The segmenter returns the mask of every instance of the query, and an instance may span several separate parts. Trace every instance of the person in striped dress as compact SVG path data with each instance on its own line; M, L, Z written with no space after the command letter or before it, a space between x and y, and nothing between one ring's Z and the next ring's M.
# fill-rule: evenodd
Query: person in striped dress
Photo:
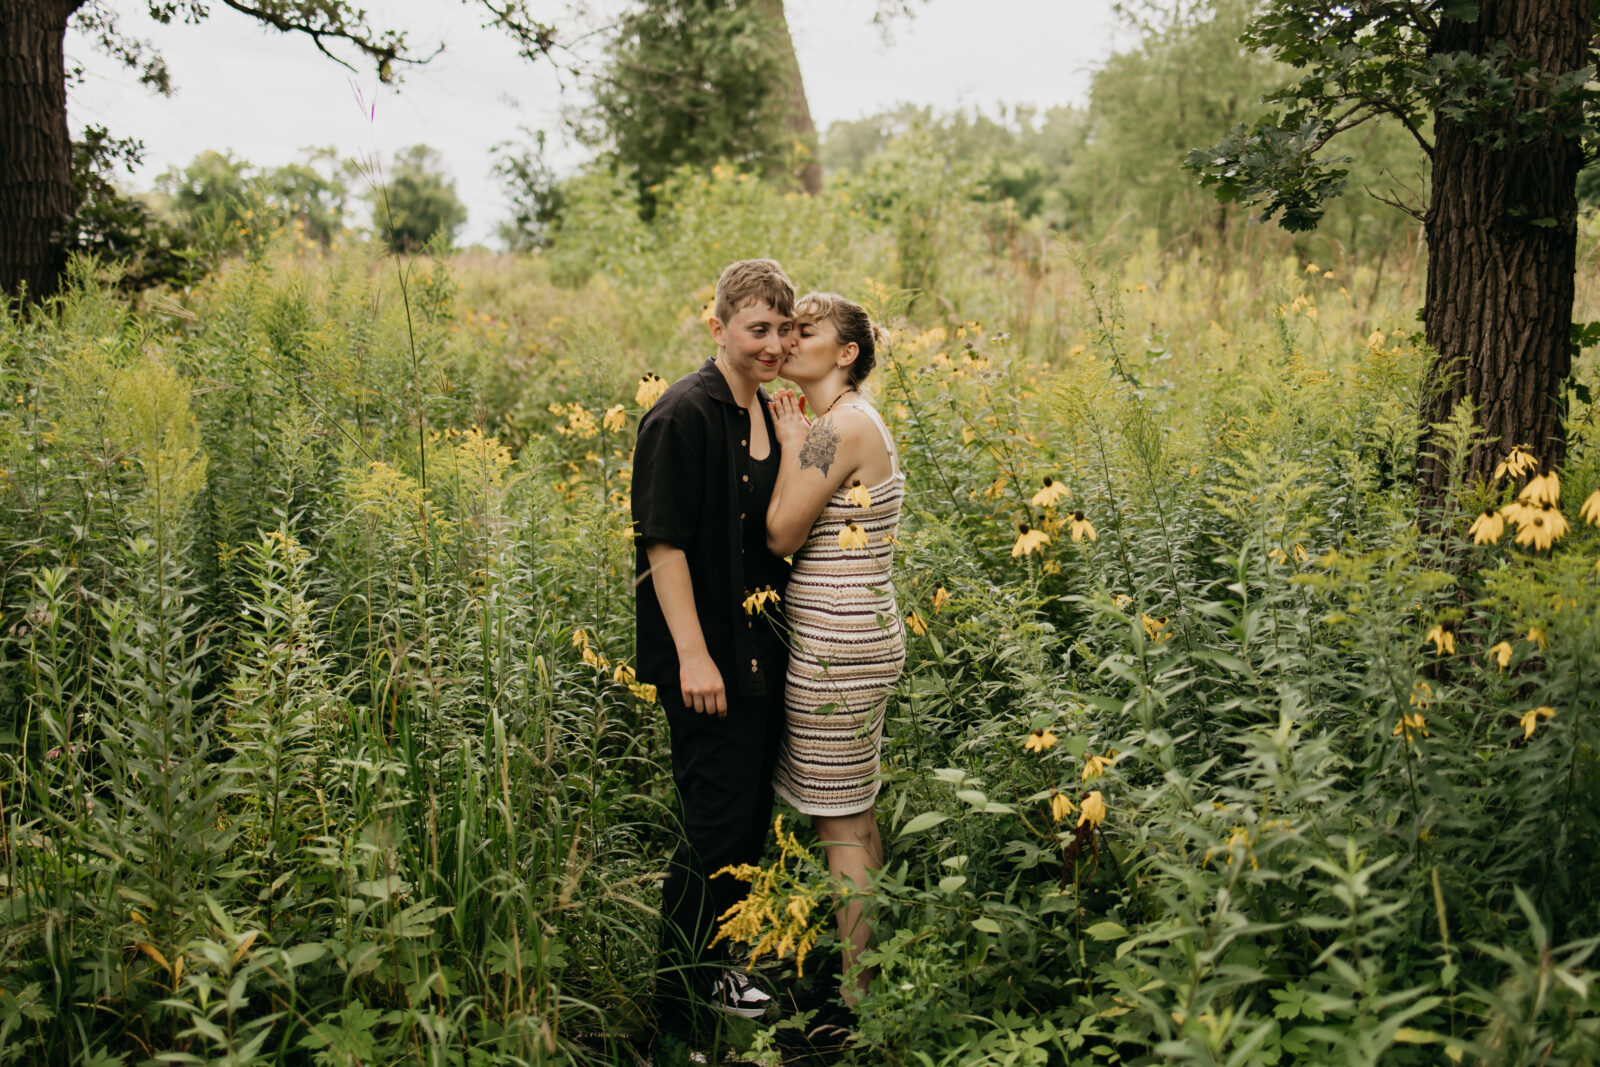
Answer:
M814 821L834 877L864 889L883 858L874 805L880 784L880 747L888 695L899 679L905 659L904 636L891 576L894 542L905 487L897 453L885 423L861 391L885 334L859 305L833 293L803 296L795 305L795 322L781 375L801 388L816 421L808 422L794 393L780 390L773 402L774 428L780 443L780 468L767 513L768 548L776 555L794 554L784 608L790 631L790 658L785 689L786 727L773 780L775 792ZM859 897L837 913L846 975L871 939ZM858 974L858 985L840 989L844 1006L853 1007L866 979Z

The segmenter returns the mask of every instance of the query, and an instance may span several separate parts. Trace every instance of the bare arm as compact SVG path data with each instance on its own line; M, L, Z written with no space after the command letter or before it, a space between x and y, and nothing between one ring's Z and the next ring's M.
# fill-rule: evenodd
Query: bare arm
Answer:
M768 550L778 555L790 555L804 544L815 521L834 493L859 469L864 437L859 416L843 420L837 415L823 415L807 427L793 394L783 393L773 400L774 423L781 448L780 469L766 516Z
M647 544L646 553L650 568L649 575L677 651L683 703L697 713L726 716L728 704L722 676L708 652L696 608L693 588L686 556L681 549L660 541Z

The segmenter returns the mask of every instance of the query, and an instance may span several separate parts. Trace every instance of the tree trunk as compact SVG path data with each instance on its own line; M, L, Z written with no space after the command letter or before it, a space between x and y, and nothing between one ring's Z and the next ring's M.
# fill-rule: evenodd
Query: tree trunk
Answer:
M0 5L0 292L12 300L25 291L28 301L39 301L55 292L65 261L58 235L74 214L63 44L67 20L83 0L4 0Z
M1577 209L1575 185L1582 157L1577 137L1552 130L1517 127L1514 117L1550 103L1544 95L1523 89L1498 122L1436 116L1431 200L1425 223L1428 248L1424 335L1439 356L1429 372L1423 407L1425 441L1431 439L1430 426L1447 420L1458 403L1470 397L1489 442L1473 452L1465 476L1488 478L1500 457L1514 445L1526 445L1545 465L1560 465L1566 454L1560 407L1562 384L1571 370L1570 329L1574 292ZM1556 75L1584 67L1590 26L1590 0L1484 0L1475 23L1445 19L1432 46L1435 52L1465 51L1481 55L1502 41L1514 57ZM1448 471L1427 443L1419 466L1422 514L1442 503ZM1503 132L1512 143L1493 148L1492 139Z
M816 129L810 111L796 52L786 18L783 0L758 0L759 7L770 24L781 82L774 90L774 97L787 128L794 141L801 149L797 179L806 193L814 195L821 192L823 184Z

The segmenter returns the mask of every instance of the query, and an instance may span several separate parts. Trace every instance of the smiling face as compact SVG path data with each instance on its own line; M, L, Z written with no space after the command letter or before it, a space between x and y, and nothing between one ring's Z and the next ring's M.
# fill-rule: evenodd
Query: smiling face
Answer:
M792 329L792 320L765 301L757 301L737 309L726 322L714 317L710 322L712 335L718 346L717 361L729 379L748 383L752 388L773 381L777 376L785 355Z
M820 381L841 367L846 366L854 359L856 346L852 344L841 344L836 327L829 319L801 317L796 319L789 341L789 351L783 365L783 377L801 386Z

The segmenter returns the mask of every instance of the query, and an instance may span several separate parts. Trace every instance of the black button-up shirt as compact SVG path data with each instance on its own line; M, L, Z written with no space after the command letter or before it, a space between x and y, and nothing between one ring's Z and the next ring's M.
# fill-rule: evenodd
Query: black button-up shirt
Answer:
M634 458L631 499L636 549L637 676L671 695L679 686L677 651L648 573L647 544L660 541L682 550L686 555L698 615L708 652L721 673L729 698L765 696L768 685L783 686L784 678L766 678L775 646L781 642L776 617L754 625L742 606L748 594L769 585L782 596L789 566L766 550L763 537L746 539L746 527L763 527L770 486L761 494L751 494L752 480L764 482L749 455L750 413L738 405L714 360L709 360L697 371L675 382L642 418ZM773 460L778 449L764 392L758 390L759 414L766 420ZM766 604L762 615L779 612L782 605Z

